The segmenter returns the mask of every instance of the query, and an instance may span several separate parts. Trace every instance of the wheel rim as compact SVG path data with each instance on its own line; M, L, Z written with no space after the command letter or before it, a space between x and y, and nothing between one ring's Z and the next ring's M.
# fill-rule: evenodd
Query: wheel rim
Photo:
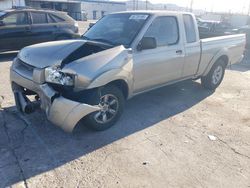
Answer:
M223 74L223 70L222 66L218 66L214 71L212 78L212 81L214 85L216 85L221 81Z
M117 113L119 108L118 98L115 96L111 94L107 94L100 97L100 101L98 107L99 105L100 109L94 116L95 121L98 123L103 124L107 123L113 120Z

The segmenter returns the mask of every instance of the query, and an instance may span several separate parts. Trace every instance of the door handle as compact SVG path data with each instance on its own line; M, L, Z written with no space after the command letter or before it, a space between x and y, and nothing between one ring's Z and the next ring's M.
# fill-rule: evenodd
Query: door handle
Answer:
M184 52L182 50L178 50L177 49L176 54L182 54Z

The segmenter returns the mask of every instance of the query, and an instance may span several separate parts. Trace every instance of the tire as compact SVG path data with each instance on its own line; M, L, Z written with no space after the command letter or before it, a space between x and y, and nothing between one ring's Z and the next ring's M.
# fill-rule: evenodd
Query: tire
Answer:
M201 78L201 83L204 88L211 90L215 90L221 83L224 77L226 65L226 64L222 59L220 60L219 60L214 64L209 72L206 76L202 77Z
M93 130L98 131L103 131L111 127L115 124L122 114L124 107L125 99L123 94L121 90L116 87L112 85L107 85L107 86L100 88L96 89L88 100L88 103L92 105L98 105L102 106L102 110L89 114L85 119L85 123L87 127Z

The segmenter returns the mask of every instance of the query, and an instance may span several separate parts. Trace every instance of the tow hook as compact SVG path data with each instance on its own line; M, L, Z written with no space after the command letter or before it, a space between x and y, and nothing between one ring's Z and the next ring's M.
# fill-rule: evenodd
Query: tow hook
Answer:
M33 112L38 108L40 107L40 101L31 102L22 92L15 92L14 94L16 102L16 105L19 111L21 111L21 112L29 114Z

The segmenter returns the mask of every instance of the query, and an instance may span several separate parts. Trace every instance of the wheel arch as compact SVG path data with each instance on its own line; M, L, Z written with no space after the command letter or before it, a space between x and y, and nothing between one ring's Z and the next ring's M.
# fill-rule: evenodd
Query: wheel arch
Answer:
M227 55L223 55L219 57L215 62L215 63L219 61L220 60L221 60L225 63L224 64L226 68L229 62L229 57Z
M229 64L230 60L229 59L229 55L227 50L225 49L222 50L213 57L207 67L202 75L202 76L206 76L209 72L215 63L216 63L221 60L224 62L225 67Z
M131 72L123 70L124 69L114 69L105 73L98 77L94 80L91 83L87 88L87 89L91 89L101 87L108 85L114 85L120 89L124 95L125 99L127 99L131 97L132 96L133 80Z
M127 99L129 95L129 87L126 81L122 79L116 79L118 80L114 80L108 83L107 85L113 85L115 86L122 91L123 94L125 99Z

